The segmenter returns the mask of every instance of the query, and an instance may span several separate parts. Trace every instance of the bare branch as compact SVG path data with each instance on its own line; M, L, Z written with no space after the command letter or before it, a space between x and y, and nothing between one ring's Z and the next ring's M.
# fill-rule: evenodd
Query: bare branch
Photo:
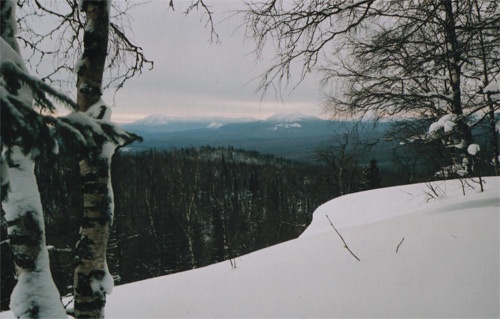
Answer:
M216 33L215 24L213 18L213 11L211 11L210 7L202 0L196 0L191 3L184 13L188 15L194 10L198 10L201 8L202 11L204 11L204 17L205 15L207 20L205 27L210 27L210 41L213 42L218 42L219 40L219 36L217 32ZM169 5L173 10L173 2L171 1Z
M18 38L25 48L28 55L27 60L28 65L44 79L70 95L74 90L75 83L74 79L75 66L78 57L82 56L83 34L85 26L85 18L78 9L78 1L72 0L66 0L47 2L36 0L36 1L19 2L18 28L19 32ZM143 3L125 1L114 1L112 4L109 53L107 58L104 88L114 87L118 92L127 80L141 73L145 68L152 69L154 65L152 61L147 59L141 47L135 44L126 31L130 28L130 10ZM49 28L45 27L48 15L53 18L54 24ZM47 72L46 65L56 66Z
M245 16L245 22L247 29L247 36L254 39L256 43L256 55L261 56L268 42L272 42L275 46L275 58L270 67L262 74L259 88L265 93L269 88L276 87L280 88L289 84L291 80L291 70L297 62L302 68L299 83L303 80L307 74L311 72L319 60L320 55L332 41L338 37L354 31L369 15L374 0L342 1L317 1L299 0L292 2L277 0L271 0L263 2L253 2L248 4L246 10L240 12Z
M344 246L349 252L353 257L359 261L361 260L350 250L350 249L342 236L338 231L334 225L333 224L328 215L326 215L326 217L328 220L330 224L334 230L338 235L342 241L344 245Z
M398 253L399 249L405 238L403 237L399 244L397 246L396 251L396 255Z

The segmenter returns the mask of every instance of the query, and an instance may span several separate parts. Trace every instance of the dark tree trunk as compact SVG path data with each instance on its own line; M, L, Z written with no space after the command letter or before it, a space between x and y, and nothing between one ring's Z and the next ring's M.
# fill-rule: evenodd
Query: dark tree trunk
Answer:
M457 35L457 28L455 16L456 12L453 7L453 0L443 0L442 3L445 13L445 22L444 24L445 30L448 60L448 70L452 95L452 113L458 116L457 121L459 153L468 158L468 162L472 164L472 160L466 150L473 140L471 130L464 117L462 102L461 98L462 94L461 90L462 60L462 48ZM455 157L456 164L461 164L460 155ZM470 167L469 167L468 170L470 174Z

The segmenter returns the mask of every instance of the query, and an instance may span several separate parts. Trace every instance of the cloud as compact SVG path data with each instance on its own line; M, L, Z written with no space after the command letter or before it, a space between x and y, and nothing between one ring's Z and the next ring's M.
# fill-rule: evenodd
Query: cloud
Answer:
M167 115L184 116L194 115L249 116L261 118L277 112L300 111L304 113L318 113L319 87L314 79L307 79L294 90L283 91L283 102L271 93L262 100L260 95L255 93L258 83L257 79L271 59L264 57L262 63L256 63L257 57L252 53L255 44L244 37L244 30L241 25L243 20L240 16L235 16L234 11L242 3L222 1L209 2L213 11L220 42L210 43L210 30L204 27L206 19L201 12L194 12L186 17L183 13L186 3L180 2L175 12L168 10L163 1L153 1L135 8L131 13L134 19L132 26L135 41L144 48L147 57L155 62L153 71L146 71L140 76L129 81L116 97L116 107L115 112L125 119L125 114L129 114L128 118L134 118L140 114L162 113Z

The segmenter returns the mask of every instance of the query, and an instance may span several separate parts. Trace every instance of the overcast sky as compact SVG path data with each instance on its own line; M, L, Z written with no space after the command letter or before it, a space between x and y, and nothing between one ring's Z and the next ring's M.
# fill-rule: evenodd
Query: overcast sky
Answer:
M119 122L129 122L153 114L164 114L170 116L211 116L264 118L278 112L298 112L315 115L324 115L319 105L320 93L318 80L310 76L295 89L284 89L281 101L272 91L262 99L261 93L255 93L258 83L258 77L269 64L271 56L259 62L253 52L255 45L253 41L244 37L243 17L234 15L233 11L243 7L241 1L207 1L214 13L219 43L210 43L210 30L205 27L206 20L201 13L183 14L189 1L175 1L175 11L168 10L168 1L154 0L130 11L132 18L132 37L138 45L142 46L148 59L154 60L154 69L150 71L146 70L142 75L129 81L116 97L113 120ZM112 100L112 91L105 95L106 100Z

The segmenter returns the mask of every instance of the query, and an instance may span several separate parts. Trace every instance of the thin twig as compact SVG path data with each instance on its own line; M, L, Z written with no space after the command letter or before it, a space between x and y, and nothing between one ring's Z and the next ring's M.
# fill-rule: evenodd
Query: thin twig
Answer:
M342 236L338 231L334 225L333 224L328 215L326 215L326 218L329 220L330 224L335 231L341 239L343 243L345 248L349 251L351 255L359 261L361 260L350 250L350 249Z
M397 254L399 249L405 238L403 237L399 244L397 246L396 250L396 254Z

